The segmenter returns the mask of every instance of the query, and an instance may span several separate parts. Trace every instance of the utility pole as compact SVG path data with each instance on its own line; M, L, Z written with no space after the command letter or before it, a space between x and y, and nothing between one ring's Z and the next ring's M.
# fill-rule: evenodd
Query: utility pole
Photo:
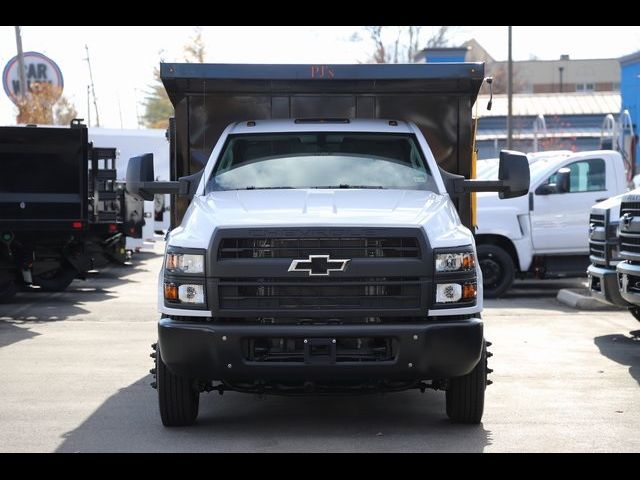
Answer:
M85 48L87 56L86 60L88 64L90 79L91 90L96 116L96 127L100 127L99 115L98 110L97 99L95 93L95 89L90 61L88 46L89 45L85 44Z
M19 74L19 99L24 100L26 96L27 86L25 74L25 67L20 26L15 26L15 31L17 51Z
M507 89L508 97L507 131L507 149L511 151L513 143L513 121L512 114L513 92L513 70L512 47L512 26L508 26L508 70L507 75L508 85Z

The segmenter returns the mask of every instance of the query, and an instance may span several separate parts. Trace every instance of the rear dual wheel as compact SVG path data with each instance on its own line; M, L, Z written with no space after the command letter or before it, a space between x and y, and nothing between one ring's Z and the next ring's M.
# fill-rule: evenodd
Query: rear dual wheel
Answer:
M60 292L65 290L78 275L78 271L69 264L61 264L58 268L38 274L33 276L33 283L39 286L42 291L49 292Z

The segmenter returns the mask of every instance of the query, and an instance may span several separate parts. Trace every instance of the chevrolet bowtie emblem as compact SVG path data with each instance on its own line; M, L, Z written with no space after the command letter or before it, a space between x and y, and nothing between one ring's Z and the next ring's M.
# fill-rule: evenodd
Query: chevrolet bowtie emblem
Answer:
M308 259L303 259L293 260L288 270L290 272L308 272L308 276L329 276L331 272L341 272L345 271L350 260L351 259L331 259L329 255L309 255Z

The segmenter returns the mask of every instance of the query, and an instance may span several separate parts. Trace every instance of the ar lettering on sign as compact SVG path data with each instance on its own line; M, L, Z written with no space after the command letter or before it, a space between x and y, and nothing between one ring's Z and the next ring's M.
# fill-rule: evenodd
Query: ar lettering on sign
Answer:
M335 76L335 72L331 67L324 65L312 65L311 68L311 78L316 79L333 79Z
M28 90L31 91L31 84L36 82L39 83L52 83L48 76L48 65L41 63L38 64L32 63L25 67L25 73L27 84ZM20 94L20 83L18 79L14 79L16 80L12 80L12 87L15 94Z

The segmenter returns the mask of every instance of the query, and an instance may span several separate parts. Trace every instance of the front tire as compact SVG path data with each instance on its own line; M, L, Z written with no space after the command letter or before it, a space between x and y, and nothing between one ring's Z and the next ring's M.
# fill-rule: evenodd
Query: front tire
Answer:
M460 423L479 424L482 418L484 406L485 392L487 384L487 359L486 344L483 342L481 358L475 368L467 375L450 379L446 394L446 411L447 415L452 421Z
M158 392L160 414L163 425L167 427L182 426L188 426L193 424L197 418L199 407L199 392L195 389L193 380L175 375L169 370L162 360L159 347L156 353L157 388Z
M483 275L483 290L485 298L496 298L502 295L512 286L515 276L515 268L513 260L507 252L498 246L484 244L477 246L478 261Z

